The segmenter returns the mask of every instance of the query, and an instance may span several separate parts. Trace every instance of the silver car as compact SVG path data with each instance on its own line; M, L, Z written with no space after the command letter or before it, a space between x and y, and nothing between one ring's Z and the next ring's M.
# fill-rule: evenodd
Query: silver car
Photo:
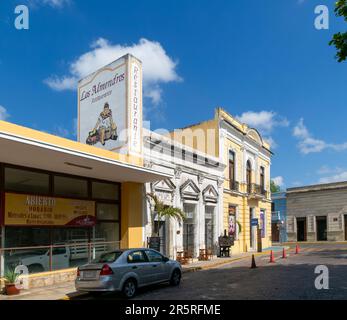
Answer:
M77 277L75 281L75 286L77 291L84 291L93 293L98 292L106 292L115 291L122 292L125 298L130 298L134 297L138 288L153 284L164 282L168 282L175 287L180 283L182 271L181 265L176 261L163 256L162 254L152 249L142 248L140 249L133 249L119 250L103 254L100 258L91 263L79 267L77 273Z

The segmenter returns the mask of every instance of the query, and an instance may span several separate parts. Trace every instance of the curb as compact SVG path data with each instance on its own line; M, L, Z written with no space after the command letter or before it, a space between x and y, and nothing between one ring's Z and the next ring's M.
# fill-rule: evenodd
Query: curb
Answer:
M306 245L319 245L323 244L328 245L332 245L339 244L337 245L346 244L347 246L347 241L308 241L304 241L302 242L286 242L282 244L282 246L286 245L288 246L292 245L296 245L296 244L305 246Z

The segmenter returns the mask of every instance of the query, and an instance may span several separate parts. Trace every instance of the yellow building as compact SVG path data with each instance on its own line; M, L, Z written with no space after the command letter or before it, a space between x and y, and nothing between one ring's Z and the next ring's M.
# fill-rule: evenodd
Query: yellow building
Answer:
M255 251L260 248L260 238L262 249L271 246L271 209L270 186L270 169L272 152L268 143L264 141L258 131L240 122L222 108L216 108L214 119L171 132L171 138L198 150L216 157L226 165L224 176L224 186L223 213L224 229L230 235L234 236L235 240L232 253Z

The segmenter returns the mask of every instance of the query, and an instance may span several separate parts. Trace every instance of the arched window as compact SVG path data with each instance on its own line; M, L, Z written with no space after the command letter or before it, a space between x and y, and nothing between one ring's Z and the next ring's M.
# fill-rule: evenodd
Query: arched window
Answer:
M249 193L251 193L252 177L252 169L250 160L248 160L246 166L246 175L247 191Z

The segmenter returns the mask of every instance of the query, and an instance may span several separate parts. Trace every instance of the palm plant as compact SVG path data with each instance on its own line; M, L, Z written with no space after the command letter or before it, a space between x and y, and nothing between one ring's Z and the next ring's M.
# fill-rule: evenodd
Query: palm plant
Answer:
M9 284L15 284L15 283L18 278L20 274L15 271L15 268L11 268L5 272L4 277L6 283Z
M160 222L162 218L172 218L180 222L186 218L186 216L184 212L180 209L179 208L164 204L154 193L147 193L147 198L150 203L151 203L151 199L154 203L154 206L151 214L152 232L152 236L159 236L159 232ZM157 215L157 233L156 235L154 227L155 225L155 218Z

